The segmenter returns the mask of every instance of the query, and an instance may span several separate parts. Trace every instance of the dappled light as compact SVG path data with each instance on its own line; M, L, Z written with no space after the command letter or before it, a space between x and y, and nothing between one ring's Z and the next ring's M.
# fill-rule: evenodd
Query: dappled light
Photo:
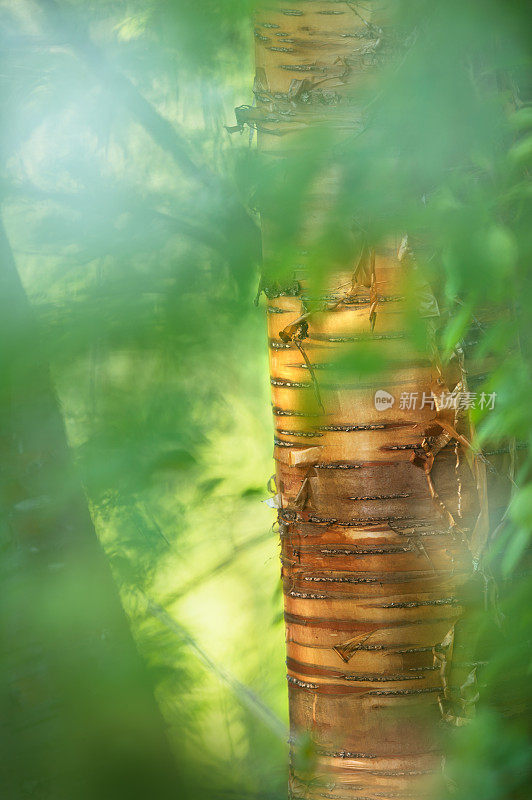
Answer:
M0 795L8 800L254 799L415 800L426 798L517 800L528 796L532 771L530 693L532 477L530 459L530 357L532 309L529 169L532 150L529 12L520 0L431 3L425 0L166 1L2 0L0 288L1 505L2 509Z

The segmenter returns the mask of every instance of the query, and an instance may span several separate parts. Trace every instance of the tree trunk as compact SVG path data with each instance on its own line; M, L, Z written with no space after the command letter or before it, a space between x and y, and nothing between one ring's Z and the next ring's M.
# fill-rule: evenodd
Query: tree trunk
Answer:
M325 264L326 286L321 308L307 313L305 269L290 290L266 280L262 285L268 297L268 327L286 627L289 703L292 741L306 732L314 742L317 769L310 775L293 747L290 775L292 797L371 800L429 797L430 778L441 766L440 727L451 688L448 680L455 625L464 612L465 587L471 576L470 541L484 524L477 499L483 473L457 428L468 432L456 409L444 409L438 398L460 380L460 375L444 376L435 356L421 357L408 339L407 302L400 294L404 283L420 280L405 238L377 246L367 241L349 258ZM324 121L338 127L349 120L349 99L363 81L370 80L383 43L381 23L366 9L363 20L354 4L340 1L300 0L287 8L265 4L256 19L256 107L241 113L259 130L259 148L264 161L279 164L302 145L297 137L301 129L315 130ZM345 376L337 378L325 369L349 348L368 345L388 366L376 377L356 381ZM311 238L334 201L334 178L320 179L307 206L303 235ZM264 260L275 261L282 221L272 208L262 210ZM404 392L419 395L415 409L399 399ZM438 307L425 308L427 329Z
M73 471L63 422L43 357L38 329L21 283L4 228L0 220L0 331L1 335L0 528L2 539L1 577L0 672L1 739L0 780L5 796L15 800L30 796L44 800L77 800L174 797L178 771L146 670L137 650L106 559L98 541L82 488Z

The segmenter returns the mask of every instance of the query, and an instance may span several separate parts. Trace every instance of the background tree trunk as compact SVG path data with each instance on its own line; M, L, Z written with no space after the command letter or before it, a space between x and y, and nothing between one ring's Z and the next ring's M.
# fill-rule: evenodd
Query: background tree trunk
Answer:
M0 393L2 465L0 469L2 556L0 651L2 756L0 760L0 780L4 795L12 800L29 796L48 800L141 798L174 796L178 772L145 668L138 653L108 565L94 528L83 491L71 461L64 426L43 355L38 328L19 278L5 231L0 221L0 311L2 384Z
M343 260L333 256L321 267L327 278L320 307L308 314L308 283L303 266L291 288L266 279L262 285L268 297L268 324L284 590L291 734L294 741L303 733L310 734L316 748L317 770L309 773L293 751L290 781L292 797L370 800L429 796L429 778L441 765L440 725L451 690L448 680L455 624L465 611L465 589L472 572L468 538L479 517L477 490L479 468L455 429L467 430L454 410L445 410L433 399L458 383L461 374L444 376L433 353L421 357L409 340L403 285L420 280L405 238L374 246L370 241L360 242ZM350 106L359 86L367 86L393 39L383 20L354 3L304 0L286 8L264 5L256 20L256 108L247 111L247 120L257 127L262 158L275 169L303 153L299 131L317 132L324 123L337 130L349 130ZM356 344L370 347L387 366L376 376L359 381L324 369ZM333 169L316 181L301 230L303 244L312 241L335 201L335 182ZM272 206L261 209L265 262L275 262L283 220ZM429 330L438 309L432 297L429 309L418 308ZM394 398L393 404L376 407L375 392L382 389ZM402 392L419 394L416 408L401 407ZM313 142L308 151L308 168L322 155ZM304 264L303 247L297 261Z

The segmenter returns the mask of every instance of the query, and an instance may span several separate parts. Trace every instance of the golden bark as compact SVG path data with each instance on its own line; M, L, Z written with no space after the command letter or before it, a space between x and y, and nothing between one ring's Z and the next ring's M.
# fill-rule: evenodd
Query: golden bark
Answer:
M307 313L305 273L290 291L266 285L279 518L281 535L291 736L310 733L317 753L317 771L309 778L291 758L290 789L292 797L370 800L412 800L430 795L429 779L441 766L440 728L450 693L449 677L455 625L464 612L466 586L472 574L470 541L481 538L486 521L483 514L483 464L469 449L467 424L454 409L443 409L437 397L458 384L462 375L444 376L434 353L422 358L409 341L404 285L415 277L416 266L404 238L373 248L369 241L344 263L326 263L327 285L321 307ZM256 19L256 108L241 110L241 119L257 128L262 157L279 164L298 143L299 131L325 124L349 130L352 100L359 86L370 80L392 41L373 12L341 0L299 0L285 6L264 5ZM326 370L347 348L369 342L388 366L376 377L359 381ZM334 201L335 182L330 173L318 181L306 212L304 235L312 236ZM267 260L275 260L278 221L262 211L263 248ZM400 407L401 393L418 393L417 408ZM382 389L394 398L393 404L376 407L375 392Z

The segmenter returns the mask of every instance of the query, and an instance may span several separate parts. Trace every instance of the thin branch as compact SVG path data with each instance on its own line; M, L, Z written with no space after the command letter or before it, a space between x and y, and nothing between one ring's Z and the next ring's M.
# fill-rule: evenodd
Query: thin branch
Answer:
M270 730L281 740L286 741L288 736L288 730L283 722L258 696L255 692L242 683L224 668L215 662L203 649L186 629L167 613L165 609L149 598L145 597L148 612L163 623L165 627L177 636L181 641L185 642L206 667L217 676L219 680L230 688L240 702L255 716L265 723Z
M93 43L86 31L78 27L68 29L68 42L105 87L119 97L121 102L149 133L161 148L170 153L183 172L205 182L211 182L215 177L203 167L199 167L195 162L190 152L190 148L185 136L150 104L128 77L115 68L108 60L103 50ZM63 22L59 24L61 10L56 0L41 0L41 7L45 9L48 21L56 36L60 36L65 27Z
M150 217L155 221L160 221L171 233L179 233L224 255L227 255L227 244L224 238L209 229L209 220L196 216L193 222L185 217L175 213L175 203L172 204L173 213L158 210L152 207L149 202L138 201L129 196L117 192L106 186L102 186L101 194L108 200L113 199L117 208L122 212L126 211L144 214L143 219ZM81 211L98 208L98 192L92 192L79 193L59 191L44 191L32 185L18 183L14 184L6 183L3 188L3 197L15 197L29 200L46 201L64 205L69 209L75 208Z
M65 31L65 26L61 18L61 9L55 0L40 0L53 36L63 38L65 44L72 48L107 90L113 92L117 99L149 134L155 143L170 154L183 173L203 184L212 196L217 197L216 208L225 238L232 247L242 261L249 263L250 257L260 263L261 257L260 234L256 224L230 184L222 178L196 162L184 133L159 113L156 109L141 93L131 80L112 65L101 48L92 41L87 31L71 27ZM234 230L240 231L235 242Z
M230 554L209 570L195 577L167 598L167 603L170 604L179 600L187 594L195 589L204 582L233 564L236 558L246 551L253 548L267 540L271 539L271 532L260 533L258 536L250 538L236 546Z

